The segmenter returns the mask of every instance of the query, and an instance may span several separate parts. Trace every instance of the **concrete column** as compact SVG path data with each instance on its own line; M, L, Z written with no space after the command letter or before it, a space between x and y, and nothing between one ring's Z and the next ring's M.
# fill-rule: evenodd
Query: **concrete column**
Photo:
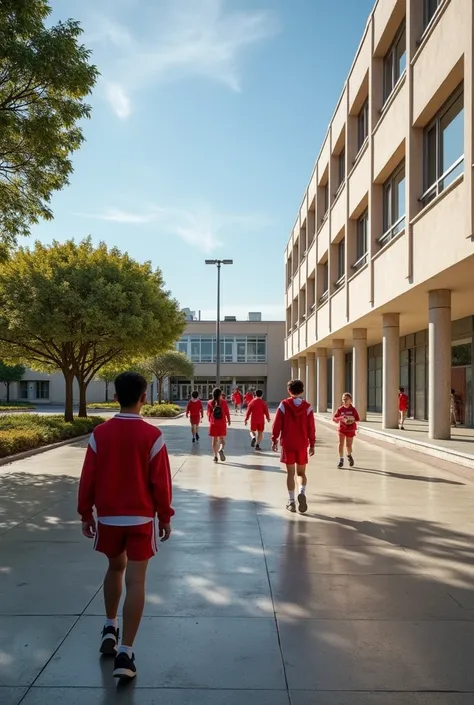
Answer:
M451 372L451 292L447 290L434 290L429 292L429 310L428 373L429 385L428 389L429 405L429 439L449 439L451 435L450 406Z
M342 403L342 396L345 390L345 341L342 339L336 339L332 341L332 401L333 411L337 409Z
M291 380L294 380L298 378L298 360L292 360L290 361L291 367L290 374Z
M399 322L399 313L389 313L383 315L383 349L382 372L382 427L385 429L398 428L399 415L398 408L399 379L400 357Z
M362 421L366 421L367 411L367 377L368 373L367 360L367 329L353 329L353 386L354 404L358 411Z
M315 353L308 353L306 359L306 398L309 403L315 408L316 389L315 384Z
M316 352L316 375L317 397L316 409L318 413L327 413L327 352L326 348L318 348Z
M306 357L303 356L298 358L298 369L297 378L305 383L306 383Z

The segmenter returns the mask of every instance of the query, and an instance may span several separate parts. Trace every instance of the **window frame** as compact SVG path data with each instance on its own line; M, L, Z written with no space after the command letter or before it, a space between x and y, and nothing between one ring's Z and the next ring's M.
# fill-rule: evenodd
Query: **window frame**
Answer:
M464 148L462 155L455 160L444 172L440 174L442 153L442 134L441 123L443 118L461 97L462 99L462 107L455 117L463 112L463 129L464 127L464 111L465 107L464 98L464 81L454 91L424 130L423 141L423 151L424 191L419 200L422 204L425 207L451 185L451 182L445 186L444 182L452 172L464 163L465 157ZM433 184L428 184L429 176L429 145L428 141L429 135L434 128L435 132L435 165L436 177ZM462 175L460 174L453 179L453 182Z
M329 181L326 182L326 183L322 185L323 193L323 204L324 210L322 219L324 220L329 210Z
M345 160L345 148L344 146L338 156L338 180L337 193L341 189L345 182L346 177Z
M435 0L436 6L434 10L430 16L430 0L424 0L423 7L423 30L425 31L430 25L437 14L441 5L443 4L443 0Z
M355 270L359 269L367 263L368 253L369 220L369 212L367 208L357 220L356 229L356 260L352 267ZM363 251L361 254L361 248L359 246L361 239L364 243Z
M406 72L406 22L404 19L398 30L390 47L383 60L383 92L384 104L386 103L392 94L402 77ZM396 68L400 62L400 58L405 54L405 68L396 76ZM404 35L405 37L405 48L404 53L399 55L397 51L397 46ZM390 61L390 71L391 75L390 80L390 87L388 86L387 77L387 66Z
M358 152L361 150L365 142L368 137L369 128L368 124L369 112L369 100L367 96L359 112L357 117L358 123ZM362 124L362 130L360 129Z
M50 400L50 380L35 380L35 400ZM44 385L44 390L43 388Z
M403 159L383 185L383 234L378 240L379 244L383 246L389 242L405 229L406 209L406 198L405 201L405 211L402 215L398 215L397 219L393 222L393 213L396 200L397 188L393 187L397 185L397 178L403 170L403 181L406 181L406 168L405 159ZM386 194L390 192L388 200Z
M322 270L322 275L323 291L319 299L319 304L323 303L328 299L329 293L329 261L327 260L321 264Z
M345 238L342 238L337 244L337 273L338 275L336 283L335 282L336 287L340 287L344 283L345 279L345 254L346 247Z

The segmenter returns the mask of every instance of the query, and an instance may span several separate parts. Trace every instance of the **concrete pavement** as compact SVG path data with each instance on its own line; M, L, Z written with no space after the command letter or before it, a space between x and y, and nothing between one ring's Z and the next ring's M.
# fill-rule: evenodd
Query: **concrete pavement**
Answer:
M75 512L77 482L86 444L77 443L4 467L0 472L0 705L154 705L314 705L470 705L474 700L472 657L474 646L474 484L420 460L357 439L355 448L356 468L336 470L335 433L320 426L316 457L311 461L308 492L309 512L305 517L287 514L285 478L266 438L265 450L257 456L249 447L249 438L240 417L229 432L228 462L214 467L205 430L199 447L192 448L185 418L162 423L171 457L174 476L176 514L173 537L150 564L146 611L136 646L138 676L135 684L119 689L111 676L111 662L100 660L97 652L104 611L100 592L105 562L82 536Z

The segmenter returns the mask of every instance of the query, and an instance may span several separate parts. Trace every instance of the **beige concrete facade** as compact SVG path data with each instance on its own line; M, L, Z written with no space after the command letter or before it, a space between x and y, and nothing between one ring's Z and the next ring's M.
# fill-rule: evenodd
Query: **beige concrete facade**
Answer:
M303 359L314 365L309 353L327 350L329 365L316 364L316 395L319 410L345 387L351 388L364 415L367 408L381 412L387 429L397 425L397 397L399 383L407 385L414 416L429 419L430 436L445 439L449 434L449 397L451 387L459 383L466 423L473 424L474 234L473 165L474 161L473 104L474 79L473 30L474 12L472 0L379 0L375 5L323 143L286 250L286 359L296 366ZM457 345L464 346L461 357L451 352ZM462 374L453 366L463 361Z

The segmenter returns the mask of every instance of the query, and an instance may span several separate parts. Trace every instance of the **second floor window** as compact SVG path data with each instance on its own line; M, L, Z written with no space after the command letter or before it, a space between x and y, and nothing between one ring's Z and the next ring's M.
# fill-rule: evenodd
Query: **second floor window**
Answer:
M343 183L345 179L345 149L343 149L339 155L338 158L338 188L340 188Z
M430 125L426 128L424 138L425 165L425 190L421 200L425 206L464 172L464 114L463 89L461 85L448 100Z
M424 28L426 29L430 23L438 8L442 1L443 0L424 0Z
M405 228L405 163L403 162L392 174L385 183L383 189L383 222L384 232L381 238L379 238L379 243L384 245L399 233Z
M342 239L337 246L337 258L338 270L337 268L338 283L342 283L345 273L345 239Z
M401 26L392 45L384 59L384 102L388 99L396 85L406 68L406 34L405 23Z
M364 143L368 135L368 119L369 115L368 106L368 99L366 99L359 113L358 118L358 150L360 150Z
M324 217L328 211L329 207L329 186L327 182L322 188L323 188L323 209Z
M366 210L357 222L356 258L355 268L363 266L367 262L368 240L368 210Z

